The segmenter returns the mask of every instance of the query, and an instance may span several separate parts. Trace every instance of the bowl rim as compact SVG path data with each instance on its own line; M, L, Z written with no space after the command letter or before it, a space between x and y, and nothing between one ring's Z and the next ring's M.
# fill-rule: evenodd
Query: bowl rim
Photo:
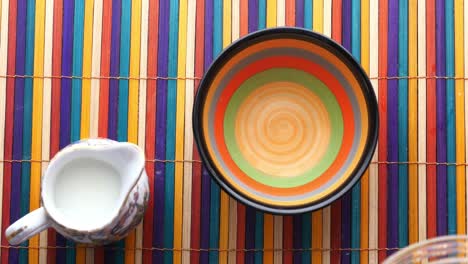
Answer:
M215 58L204 75L199 84L194 100L192 116L192 127L196 144L202 161L208 172L221 188L242 203L263 211L277 215L282 215L303 213L317 210L326 206L341 197L353 187L363 175L369 164L373 156L377 143L379 127L379 121L378 106L376 97L370 81L362 67L346 49L331 39L319 33L306 29L294 27L276 27L253 32L235 41L222 51L217 58ZM330 51L340 60L346 64L356 79L363 93L367 108L369 132L366 138L366 143L362 154L356 166L351 173L350 177L340 186L324 197L319 200L302 205L290 206L276 206L259 202L237 190L225 180L223 175L214 164L212 158L208 153L202 126L203 118L203 109L207 92L212 81L221 67L235 55L237 51L263 40L281 38L285 38L285 36L314 43Z

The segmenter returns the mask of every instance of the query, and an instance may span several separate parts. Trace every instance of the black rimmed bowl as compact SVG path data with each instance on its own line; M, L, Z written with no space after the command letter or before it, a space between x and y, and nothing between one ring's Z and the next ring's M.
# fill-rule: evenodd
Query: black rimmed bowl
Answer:
M378 130L378 111L376 99L368 77L360 66L346 50L330 39L314 32L297 28L275 28L255 32L237 41L223 51L203 77L196 95L193 112L193 126L196 143L203 161L210 174L224 190L243 203L274 214L290 214L306 212L324 207L344 194L358 181L370 162L377 142Z

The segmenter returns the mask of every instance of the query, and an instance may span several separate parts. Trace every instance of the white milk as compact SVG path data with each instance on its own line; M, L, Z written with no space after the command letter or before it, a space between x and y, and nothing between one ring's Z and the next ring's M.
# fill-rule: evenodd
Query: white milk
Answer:
M115 208L119 206L118 202L120 194L121 182L119 174L110 164L92 159L83 158L75 160L64 166L57 176L55 190L55 203L58 210L69 220L80 223L80 225L95 226L99 226L107 223L113 215Z

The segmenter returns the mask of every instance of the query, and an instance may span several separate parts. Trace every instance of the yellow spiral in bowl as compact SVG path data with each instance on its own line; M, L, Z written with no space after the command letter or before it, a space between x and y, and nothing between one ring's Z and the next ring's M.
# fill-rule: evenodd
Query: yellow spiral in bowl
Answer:
M324 155L330 142L331 126L327 110L320 98L309 89L296 83L284 81L286 82L272 82L257 88L250 94L240 106L235 121L235 134L237 143L242 156L256 169L268 175L275 177L293 177L302 174L317 164Z

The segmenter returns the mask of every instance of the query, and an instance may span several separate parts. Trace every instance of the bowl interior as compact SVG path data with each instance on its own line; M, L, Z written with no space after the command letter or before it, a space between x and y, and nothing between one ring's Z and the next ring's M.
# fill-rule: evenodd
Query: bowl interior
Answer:
M215 62L205 76L200 86L195 103L194 131L200 151L212 174L224 188L241 200L267 211L277 212L313 209L330 202L356 181L369 161L375 146L377 130L377 121L375 97L367 77L359 66L345 50L325 37L305 30L284 28L257 32L230 46Z

